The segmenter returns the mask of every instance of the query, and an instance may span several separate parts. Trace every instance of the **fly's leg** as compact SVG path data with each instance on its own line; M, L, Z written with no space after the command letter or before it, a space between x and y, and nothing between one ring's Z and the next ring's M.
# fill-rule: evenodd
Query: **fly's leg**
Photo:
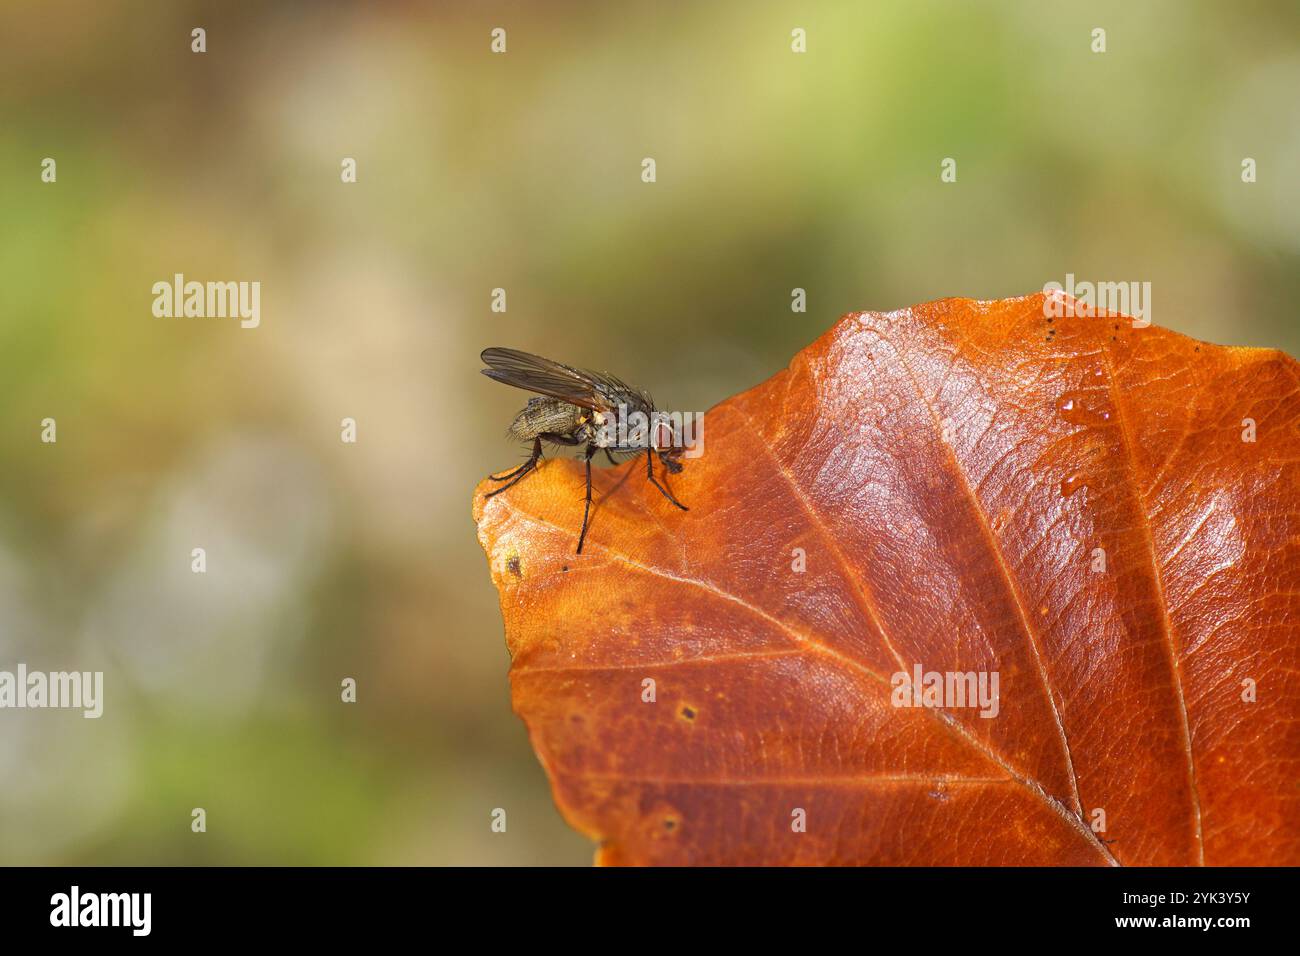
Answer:
M507 481L503 486L487 494L484 498L490 498L510 488L535 468L542 455L541 437L534 439L534 445L529 459L521 466L502 476L488 476L495 481Z
M495 481L506 481L515 476L525 473L535 467L537 461L542 455L541 437L535 439L532 451L529 459L517 468L499 476L495 475L488 475L489 479Z
M604 450L606 456L610 464L617 466L619 463L614 457L612 453L607 446Z
M583 522L576 553L581 554L587 531L590 508L592 497L591 460L598 448L593 445L588 445L585 457L586 471L586 492Z
M683 511L687 511L690 509L677 500L667 488L658 481L653 472L653 450L648 448L647 451L647 477L670 502Z

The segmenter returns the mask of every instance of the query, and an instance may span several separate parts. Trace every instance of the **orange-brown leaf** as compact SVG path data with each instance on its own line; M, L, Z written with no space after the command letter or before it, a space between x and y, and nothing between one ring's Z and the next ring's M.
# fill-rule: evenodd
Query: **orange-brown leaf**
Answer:
M1300 864L1300 379L1295 361L1277 352L1212 346L1117 318L1044 318L1043 296L993 302L946 300L896 312L849 314L771 380L720 404L705 416L705 453L670 481L691 512L678 512L645 480L644 459L596 473L596 503L584 554L574 555L585 488L580 464L556 460L490 501L479 487L473 508L505 618L514 699L568 822L600 843L600 862L638 864ZM893 707L891 679L921 664L923 671L999 673L999 711L987 719L972 707ZM644 680L654 679L655 702L643 701Z

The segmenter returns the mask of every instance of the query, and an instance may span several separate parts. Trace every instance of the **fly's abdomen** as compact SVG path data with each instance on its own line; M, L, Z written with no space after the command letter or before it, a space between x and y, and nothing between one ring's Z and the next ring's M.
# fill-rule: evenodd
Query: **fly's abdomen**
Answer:
M525 407L516 417L509 430L511 436L521 441L530 441L544 434L570 435L581 427L584 410L574 405L556 399L536 397L530 399Z

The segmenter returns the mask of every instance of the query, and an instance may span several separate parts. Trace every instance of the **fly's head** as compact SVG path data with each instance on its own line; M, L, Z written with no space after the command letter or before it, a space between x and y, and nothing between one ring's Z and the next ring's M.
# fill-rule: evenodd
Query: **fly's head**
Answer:
M660 452L659 455L661 462L667 471L673 474L679 473L683 470L683 466L678 459L681 456L683 449L678 448Z
M676 474L682 472L683 466L679 460L685 449L681 441L680 436L670 421L661 419L655 421L652 431L652 446L664 467L669 473Z

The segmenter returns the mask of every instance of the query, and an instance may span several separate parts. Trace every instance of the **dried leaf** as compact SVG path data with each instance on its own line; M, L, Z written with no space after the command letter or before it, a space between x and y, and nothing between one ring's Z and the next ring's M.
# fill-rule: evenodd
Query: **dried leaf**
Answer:
M1165 330L1108 317L1046 319L1039 295L997 302L946 300L888 314L849 314L772 379L715 407L705 418L705 453L671 481L690 513L678 512L645 482L644 459L597 474L597 504L584 554L574 555L585 487L579 463L553 460L510 491L485 502L480 485L473 508L505 619L514 700L568 822L600 843L599 862L626 864L1300 864L1300 388L1296 362L1279 352L1205 345ZM895 706L899 673L911 674L998 674L998 708Z

